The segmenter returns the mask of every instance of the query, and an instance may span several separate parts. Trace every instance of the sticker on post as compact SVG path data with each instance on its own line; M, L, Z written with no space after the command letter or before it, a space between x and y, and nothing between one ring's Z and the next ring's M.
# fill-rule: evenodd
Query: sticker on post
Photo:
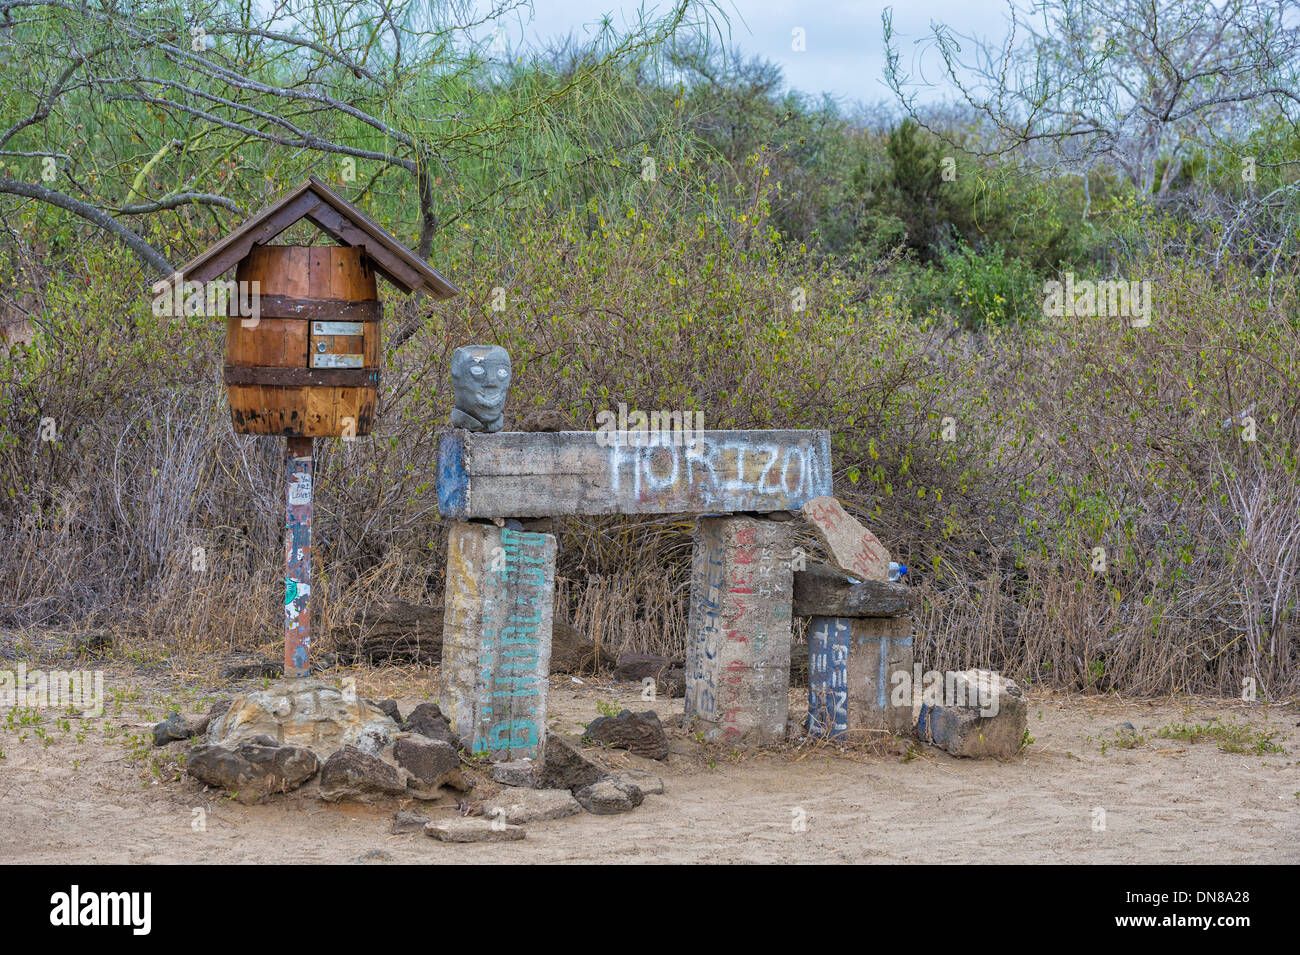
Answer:
M321 335L360 336L364 335L364 323L356 322L322 321L313 321L312 326L312 335Z
M298 474L295 481L288 486L288 502L290 506L311 504L312 483L311 474Z
M311 368L363 368L363 356L359 354L330 354L314 353L311 357Z

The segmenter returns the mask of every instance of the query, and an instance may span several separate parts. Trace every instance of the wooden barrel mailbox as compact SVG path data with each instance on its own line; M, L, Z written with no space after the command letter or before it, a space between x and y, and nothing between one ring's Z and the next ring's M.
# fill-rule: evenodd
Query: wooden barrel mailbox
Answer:
M458 289L370 219L363 212L313 177L263 210L177 271L173 282L208 283L234 268L240 302L256 295L256 317L233 313L226 316L227 342L224 374L236 433L294 437L350 437L367 435L372 427L380 372L382 306L377 294L376 274L406 293L423 292L441 300L456 295ZM304 218L338 244L309 247L268 245L274 238Z
M238 264L237 282L258 283L260 314L256 321L236 316L228 316L225 377L234 428L238 433L313 437L369 435L372 424L379 380L381 304L377 296L375 274L361 248L336 247L259 246Z
M306 676L310 643L311 545L313 437L364 437L372 428L381 369L381 303L377 294L377 274L406 294L421 292L443 300L459 290L355 207L313 177L240 226L179 270L169 279L179 298L208 287L204 302L223 301L227 336L224 374L235 432L286 437L285 582L285 675ZM275 246L268 243L303 218L312 223L338 246ZM211 285L234 268L235 283L223 283L220 297Z

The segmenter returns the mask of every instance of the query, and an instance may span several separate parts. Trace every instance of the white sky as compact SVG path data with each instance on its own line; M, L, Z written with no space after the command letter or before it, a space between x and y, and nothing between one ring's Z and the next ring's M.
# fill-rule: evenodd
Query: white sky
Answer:
M884 66L881 12L888 6L893 7L894 25L903 53L902 67L913 73L913 41L925 37L932 22L944 22L960 35L999 38L1005 36L1008 12L1007 0L895 0L890 4L865 0L717 0L731 18L731 48L747 56L758 55L779 64L790 87L810 94L829 92L846 105L893 100L881 77ZM613 0L534 0L533 20L522 28L511 26L506 31L512 48L522 40L527 45L572 33L581 36L609 13L615 26L635 22L640 3ZM938 102L947 98L947 89L937 87L919 94L921 101ZM792 50L793 29L805 30L806 51ZM645 9L663 12L670 7L669 0L646 0Z

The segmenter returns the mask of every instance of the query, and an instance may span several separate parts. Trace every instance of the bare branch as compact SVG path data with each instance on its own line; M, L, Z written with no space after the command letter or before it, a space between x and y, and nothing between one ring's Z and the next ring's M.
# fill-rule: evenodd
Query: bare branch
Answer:
M34 184L0 177L0 192L41 201L70 212L96 225L118 238L133 251L147 264L163 275L171 275L174 270L165 257L139 236L100 209L58 191Z

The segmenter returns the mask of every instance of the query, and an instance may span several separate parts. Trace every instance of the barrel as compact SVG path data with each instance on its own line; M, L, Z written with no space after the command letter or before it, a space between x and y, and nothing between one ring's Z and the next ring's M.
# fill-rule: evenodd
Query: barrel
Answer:
M379 375L381 309L374 274L363 248L281 246L255 246L237 266L236 282L258 283L260 315L257 320L232 314L227 317L225 376L234 429L237 433L299 437L347 437L368 435L372 426Z

